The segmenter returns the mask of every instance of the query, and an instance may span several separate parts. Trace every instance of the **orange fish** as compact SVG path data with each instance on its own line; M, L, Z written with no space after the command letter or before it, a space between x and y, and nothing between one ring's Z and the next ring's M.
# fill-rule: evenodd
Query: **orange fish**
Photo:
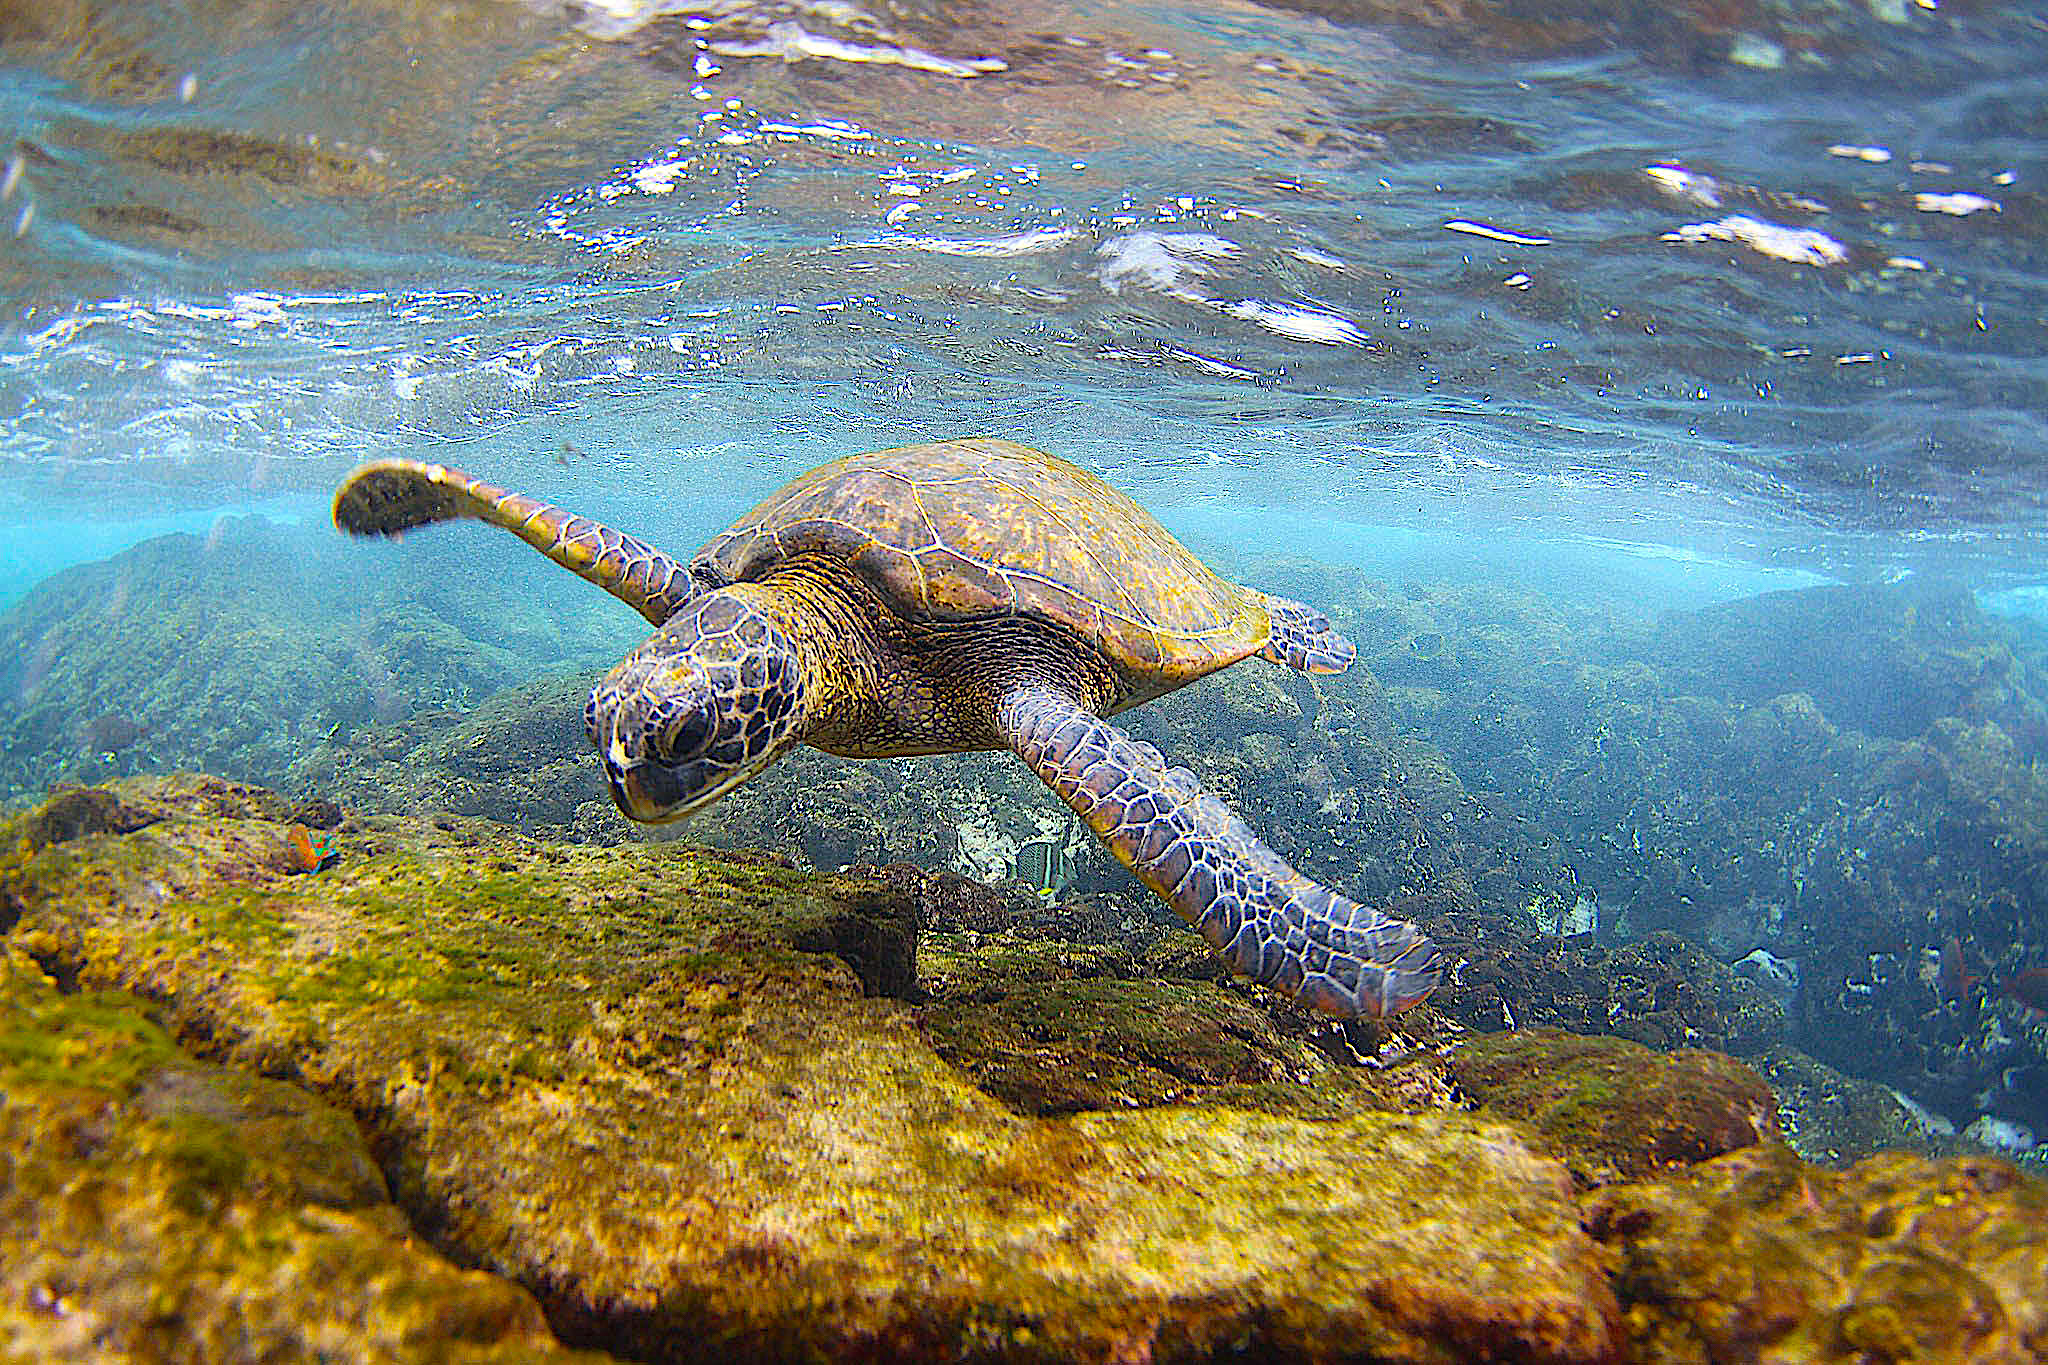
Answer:
M1944 939L1939 952L1938 983L1942 998L1952 1004L1961 1004L1972 998L1983 978L1979 975L1969 972L1959 940L1954 934Z
M333 846L331 833L325 831L315 832L302 824L294 824L289 827L288 836L294 870L304 872L316 872L338 857L338 852Z

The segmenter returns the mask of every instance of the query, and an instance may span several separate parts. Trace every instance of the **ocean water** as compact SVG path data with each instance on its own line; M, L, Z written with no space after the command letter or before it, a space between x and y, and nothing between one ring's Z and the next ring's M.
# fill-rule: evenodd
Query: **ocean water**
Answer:
M336 478L363 456L408 451L484 467L505 483L692 535L823 456L961 432L1002 433L1087 463L1192 531L1388 568L1447 561L1488 579L1636 580L1682 594L1937 571L1997 592L2043 580L2040 60L2048 37L2025 7L1871 4L1736 13L1567 5L1546 21L1477 5L1432 22L1427 6L877 7L687 9L620 0L602 5L132 5L104 15L32 5L8 20L4 228L3 598L120 538L251 506L315 521Z
M455 465L687 553L789 477L843 454L963 435L999 435L1069 458L1128 492L1214 564L1327 608L1362 651L1348 682L1206 684L1131 723L1234 800L1285 856L1355 896L1402 901L1475 964L1500 956L1454 926L1485 921L1618 952L1668 933L1774 1001L1769 1035L1616 1000L1605 1015L1476 967L1443 1002L1472 1028L1541 1021L1742 1050L1790 1043L1943 1128L2022 1154L2048 1129L2048 21L2029 4L1846 0L1656 5L1359 0L1067 3L551 0L139 2L0 5L0 799L24 806L56 783L195 767L345 804L487 815L561 838L625 841L581 740L580 691L642 633L638 618L498 533L469 525L368 544L335 533L328 502L356 464L394 454ZM884 795L809 755L685 831L826 867L902 858L1002 882L1038 843L1038 893L1144 900L1012 762L915 760ZM1421 833L1396 850L1371 812L1399 809ZM510 781L561 757L584 764L554 787Z

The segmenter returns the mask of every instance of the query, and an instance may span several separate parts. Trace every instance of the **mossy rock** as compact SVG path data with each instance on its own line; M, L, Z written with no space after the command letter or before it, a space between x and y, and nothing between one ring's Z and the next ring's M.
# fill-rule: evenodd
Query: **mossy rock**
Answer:
M917 969L921 993L934 1001L969 1004L997 999L1022 984L1135 976L1138 967L1130 954L1115 946L1005 932L996 934L930 932L920 937L917 952Z
M1811 1362L2038 1361L2048 1338L2048 1186L2025 1178L2009 1163L1986 1157L1934 1160L1898 1153L1875 1156L1839 1173L1808 1167L1780 1143L1729 1154L1665 1182L1612 1186L1588 1197L1587 1228L1621 1255L1617 1286L1630 1315L1635 1358L1662 1362L1759 1361Z
M1689 1048L1662 1054L1621 1038L1579 1036L1550 1029L1471 1037L1452 1054L1448 1065L1452 1080L1486 1112L1525 1121L1541 1133L1582 1184L1592 1186L1649 1177L1778 1137L1774 1098L1768 1086L1747 1065L1721 1054Z
M1374 1071L1332 1060L1349 1046L1342 1029L1205 970L1196 979L1153 971L1155 957L1178 963L1172 954L1133 955L1114 947L1016 935L929 934L919 945L920 984L929 998L918 1019L934 1050L1020 1113L1037 1116L1170 1105L1228 1106L1302 1117L1330 1118L1370 1111L1413 1111L1455 1108L1442 1070L1419 1056L1412 1065ZM1205 964L1216 959L1199 938L1170 930L1171 942L1189 942Z
M139 1361L275 1362L288 1360L497 1362L599 1359L559 1348L531 1295L504 1279L450 1264L410 1235L356 1126L347 1116L291 1086L195 1061L180 1051L136 999L117 993L62 994L16 950L0 953L0 1333L9 1361L108 1359Z
M1334 1068L1306 1046L1281 1036L1264 1013L1212 983L1097 979L1025 980L990 998L947 1001L927 1007L921 1021L936 1051L1022 1113L1040 1115L1188 1103L1219 1086L1285 1081L1298 1083Z
M934 1053L905 1003L865 992L823 926L903 917L887 882L820 878L668 844L603 849L539 844L481 821L345 821L335 865L311 876L282 873L283 827L228 784L193 778L120 784L114 794L153 822L27 852L1 828L0 893L20 908L13 940L82 988L142 991L187 1044L243 1067L297 1079L357 1115L419 1231L463 1259L532 1288L563 1338L644 1359L1209 1359L1226 1352L1285 1359L1611 1359L1619 1329L1600 1254L1579 1229L1569 1174L1508 1124L1464 1114L1352 1114L1319 1122L1225 1107L1165 1107L1055 1119L1020 1117Z

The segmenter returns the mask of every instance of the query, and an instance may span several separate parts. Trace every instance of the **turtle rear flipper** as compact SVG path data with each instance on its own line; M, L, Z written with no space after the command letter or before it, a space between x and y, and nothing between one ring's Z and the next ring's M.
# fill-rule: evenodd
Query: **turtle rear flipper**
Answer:
M353 535L391 535L438 522L468 517L508 529L560 565L609 591L659 627L696 594L698 587L685 564L638 539L552 505L502 490L452 468L402 459L386 459L359 468L342 484L333 501L333 520L338 528Z
M1341 1017L1394 1015L1420 1002L1435 990L1441 972L1440 951L1413 925L1348 899L1291 868L1214 796L1203 791L1187 769L1169 768L1160 754L1056 691L1024 687L1005 696L998 707L997 725L1015 751L1153 891L1199 931L1237 970L1322 1012Z
M1299 671L1316 674L1332 674L1344 672L1356 658L1355 646L1335 630L1327 615L1303 603L1271 594L1262 594L1271 621L1271 631L1267 643L1259 652L1262 658Z

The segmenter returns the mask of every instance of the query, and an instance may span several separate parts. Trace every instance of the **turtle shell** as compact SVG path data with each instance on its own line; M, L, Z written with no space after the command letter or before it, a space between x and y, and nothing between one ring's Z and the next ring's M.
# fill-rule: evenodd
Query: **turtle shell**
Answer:
M843 562L910 625L1023 616L1066 628L1093 644L1134 682L1174 686L1244 658L1265 644L1271 627L1262 596L1215 574L1130 498L1072 463L1006 440L971 438L847 456L800 475L707 544L696 556L700 573L722 582L758 579L799 554Z

